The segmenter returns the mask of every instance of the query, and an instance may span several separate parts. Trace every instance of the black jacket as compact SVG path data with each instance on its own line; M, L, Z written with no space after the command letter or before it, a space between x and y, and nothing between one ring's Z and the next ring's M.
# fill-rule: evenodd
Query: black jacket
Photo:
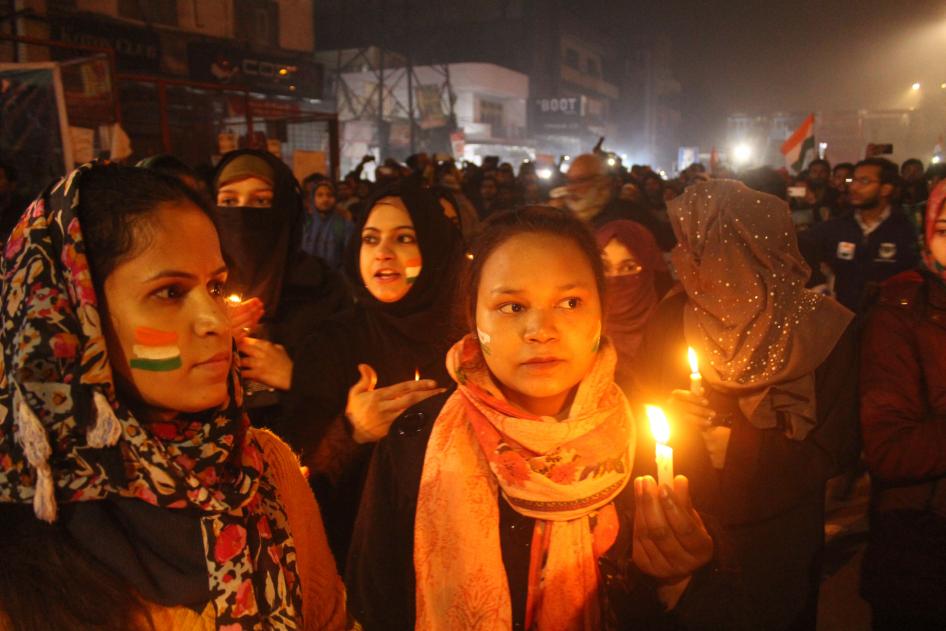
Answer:
M839 302L857 313L861 313L868 285L879 283L896 274L914 268L919 261L916 234L913 227L905 215L897 209L893 209L890 216L866 237L853 214L833 219L816 225L799 235L799 248L814 272L809 285L818 285L824 280L819 270L820 264L825 263L835 273L835 293Z
M373 453L345 570L349 611L369 631L407 631L415 627L415 575L413 561L414 520L427 443L437 414L450 393L426 401L428 409L401 416ZM632 480L615 501L621 529L613 547L599 561L604 601L602 629L747 629L737 617L739 610L729 605L742 592L738 575L728 571L716 560L695 573L687 590L671 614L665 613L657 597L655 581L639 572L631 561L635 500ZM514 631L524 629L531 542L535 520L518 513L499 495L500 544L510 591ZM655 475L653 461L639 455L636 459L634 475ZM716 540L718 530L707 515L704 520ZM717 542L717 551L728 547Z

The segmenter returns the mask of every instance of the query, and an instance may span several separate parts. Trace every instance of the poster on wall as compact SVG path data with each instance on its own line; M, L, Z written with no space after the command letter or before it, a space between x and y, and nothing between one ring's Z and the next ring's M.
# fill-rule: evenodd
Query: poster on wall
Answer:
M59 65L54 63L23 63L19 64L0 64L0 154L17 166L22 193L32 198L56 178L71 170L74 164L71 137L63 92Z
M328 165L326 153L322 151L300 150L294 150L292 158L292 169L296 179L300 182L310 175L317 173L324 175L328 175Z

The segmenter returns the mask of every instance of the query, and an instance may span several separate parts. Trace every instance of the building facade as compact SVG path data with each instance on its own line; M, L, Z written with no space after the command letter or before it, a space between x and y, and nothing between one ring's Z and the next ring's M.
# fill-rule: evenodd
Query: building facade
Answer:
M482 0L475 2L448 0L424 4L416 0L322 0L319 4L316 32L317 48L327 50L376 47L396 51L416 65L483 63L521 73L528 77L527 130L530 144L538 154L574 154L590 150L601 136L606 136L606 147L618 150L618 113L626 45L618 39L591 24L576 5L559 0Z
M323 103L324 69L314 58L314 3L310 0L84 0L14 0L15 17L0 25L4 34L29 40L5 41L0 56L3 62L25 63L60 62L70 126L80 135L94 132L92 154L109 149L111 140L105 130L119 128L130 140L131 160L160 153L173 153L192 165L211 164L220 154L240 146L268 149L291 164L298 162L308 168L322 160L322 170L330 170L333 116Z

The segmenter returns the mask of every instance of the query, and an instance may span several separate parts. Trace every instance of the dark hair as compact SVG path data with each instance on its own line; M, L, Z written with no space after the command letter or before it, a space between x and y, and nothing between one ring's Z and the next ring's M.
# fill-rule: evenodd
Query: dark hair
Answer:
M327 178L326 176L320 173L316 172L317 173L312 173L306 176L300 183L303 189L309 185L317 183Z
M195 172L186 164L175 156L168 154L159 154L139 161L136 166L152 170L167 175L175 177L189 177L197 180Z
M82 227L93 283L100 297L105 281L118 265L141 250L140 237L148 231L150 216L160 205L170 203L193 203L213 222L213 215L205 199L172 176L148 169L110 164L95 167L81 175L78 213Z
M906 160L901 164L901 170L909 166L918 166L922 172L924 168L924 164L920 159L916 158L910 158Z
M831 171L831 166L829 162L824 159L818 158L811 161L808 165L807 170L810 172L811 167L818 165L824 166L830 173Z
M927 169L925 177L928 179L932 179L936 178L941 179L946 178L946 163L941 162L932 164Z
M472 260L465 273L460 294L466 302L464 311L469 327L474 330L477 301L477 292L483 268L492 253L512 237L523 234L545 234L559 237L573 242L585 256L592 268L601 303L602 313L604 313L606 284L601 256L596 240L585 224L569 211L545 206L535 205L498 213L489 217L482 226L470 249Z
M895 163L887 159L878 157L871 157L860 161L855 165L855 169L867 166L877 167L880 172L880 182L883 184L891 184L895 186L899 185L900 181L899 169Z
M742 173L741 180L745 185L754 190L773 195L783 200L787 200L787 186L784 178L775 170L770 167L763 166L746 171Z
M47 524L37 519L30 505L0 504L0 627L8 619L13 631L44 631L51 629L114 631L146 628L155 629L147 607L134 589L92 557L88 556L61 523Z
M833 168L832 173L836 173L840 169L846 169L853 172L854 168L854 164L849 162L843 162L836 164Z
M10 164L6 162L0 161L0 170L4 171L5 177L8 181L17 181L18 175L16 169Z

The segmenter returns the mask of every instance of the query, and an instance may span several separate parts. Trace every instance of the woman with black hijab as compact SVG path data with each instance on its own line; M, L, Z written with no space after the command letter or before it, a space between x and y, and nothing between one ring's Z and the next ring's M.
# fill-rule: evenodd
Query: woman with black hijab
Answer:
M367 215L360 222L345 261L345 270L357 303L354 312L327 321L298 350L311 360L294 363L290 413L292 423L285 435L312 471L312 482L326 519L330 542L340 566L344 561L373 443L386 435L394 422L396 431L414 431L404 425L423 426L423 419L434 420L444 399L441 385L450 383L443 360L458 330L453 326L454 292L463 251L461 234L445 215L434 194L406 180L379 191L366 205Z
M298 351L300 343L320 322L350 306L350 295L342 279L320 259L306 254L301 248L305 212L299 186L288 167L270 154L254 150L240 150L226 154L217 168L214 183L217 204L215 213L223 251L231 270L228 285L234 334L243 358L241 370L246 382L248 407L255 423L268 425L278 432L283 430L285 415L284 399L290 394L292 369L295 363L312 361Z

